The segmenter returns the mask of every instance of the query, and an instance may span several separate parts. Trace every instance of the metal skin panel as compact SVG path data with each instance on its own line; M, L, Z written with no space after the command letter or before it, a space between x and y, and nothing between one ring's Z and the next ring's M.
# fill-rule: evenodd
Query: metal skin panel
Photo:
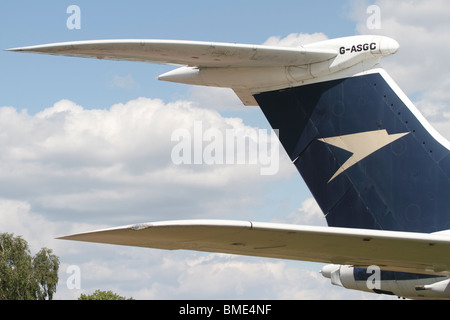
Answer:
M245 105L257 105L252 94L302 85L309 81L314 82L318 79L340 78L368 70L375 66L382 57L389 56L397 52L399 45L395 40L383 36L369 35L332 39L296 47L287 47L194 41L138 39L97 40L59 43L9 49L6 51L24 52L112 60L119 60L176 65L181 67L158 76L159 80L196 85L232 88Z
M119 39L115 40L100 40L68 42L8 49L8 51L41 53L46 54L113 60L131 61L201 67L267 67L310 64L328 60L337 56L337 51L324 48L289 48L241 44L192 41L140 39Z
M273 128L279 130L280 141L295 164L324 213L329 226L430 233L443 230L450 229L450 219L448 209L450 205L449 158L449 150L434 139L424 126L379 73L370 74L259 94L255 97ZM390 134L406 134L400 138L375 151L346 170L331 181L328 181L352 155L350 151L325 143L319 139L367 132L385 129ZM362 139L361 144L370 143Z
M190 220L148 223L96 231L63 237L61 239L174 250L191 250L226 253L275 258L312 261L347 265L368 266L375 264L397 271L449 275L450 265L450 258L447 254L450 244L449 235L431 235L420 233L391 232L375 230L302 226L244 221Z
M449 278L440 276L389 271L377 269L375 265L368 269L349 266L342 266L330 265L321 270L324 276L331 279L332 284L344 287L348 289L358 290L380 294L397 295L397 296L412 299L448 299L449 297L446 288L448 284Z

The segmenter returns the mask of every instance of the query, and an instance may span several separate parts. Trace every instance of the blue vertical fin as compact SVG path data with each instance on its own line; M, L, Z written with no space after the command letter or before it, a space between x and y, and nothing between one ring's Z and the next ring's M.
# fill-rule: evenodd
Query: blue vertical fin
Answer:
M255 98L273 129L278 129L280 141L302 176L325 215L329 226L430 233L450 228L450 153L448 148L429 128L398 89L391 86L392 81L383 69L362 75L256 94Z

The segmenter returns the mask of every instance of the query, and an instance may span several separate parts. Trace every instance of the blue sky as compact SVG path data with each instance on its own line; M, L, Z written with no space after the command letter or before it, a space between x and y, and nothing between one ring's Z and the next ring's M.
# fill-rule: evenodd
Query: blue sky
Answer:
M334 287L317 273L322 265L295 262L195 253L159 251L57 241L55 237L99 228L159 220L202 218L243 219L308 224L324 223L302 179L282 154L279 176L262 177L253 167L173 167L170 163L171 133L179 124L200 119L209 124L229 125L235 128L267 128L267 122L258 108L244 108L232 93L157 81L157 76L174 68L169 66L60 57L0 51L0 212L0 230L23 235L34 251L46 246L54 249L62 261L57 299L69 299L101 289L140 299L216 299L376 299L372 294L368 296ZM127 38L193 40L261 44L273 36L281 40L291 35L300 39L306 35L332 38L367 33L377 33L395 38L401 45L400 53L386 60L386 68L408 95L412 96L420 109L445 136L450 136L449 89L447 58L450 53L449 39L448 4L440 0L390 2L386 0L372 1L381 7L382 27L378 30L366 30L368 1L50 1L22 1L0 3L0 49L66 41ZM66 286L68 266L78 265L82 272L82 287L74 291ZM81 30L67 29L67 8L74 4L81 8ZM425 58L423 51L423 43L430 47ZM210 287L201 286L202 281L207 281ZM448 39L439 43L430 39Z

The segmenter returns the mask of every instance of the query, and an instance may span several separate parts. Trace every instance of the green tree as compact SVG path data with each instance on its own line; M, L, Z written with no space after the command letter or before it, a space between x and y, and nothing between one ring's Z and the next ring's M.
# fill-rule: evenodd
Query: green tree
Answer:
M53 295L56 291L56 287L58 282L58 277L59 261L58 257L53 254L51 249L43 248L36 255L33 259L33 264L35 279L39 283L38 299L43 300L47 299L51 300L53 299Z
M96 290L93 294L89 295L81 294L81 296L77 299L80 300L133 300L132 298L128 299L112 292L113 291L106 291Z
M55 292L58 280L59 258L52 253L52 250L45 248L41 249L37 255L33 257L32 256L26 241L20 237L15 237L13 234L3 233L0 236L0 300L39 300L52 299Z

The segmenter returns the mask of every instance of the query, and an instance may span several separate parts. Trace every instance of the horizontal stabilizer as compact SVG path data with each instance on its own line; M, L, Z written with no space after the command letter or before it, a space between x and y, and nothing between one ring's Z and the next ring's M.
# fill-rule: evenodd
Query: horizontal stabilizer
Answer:
M175 65L180 67L159 76L159 80L195 85L229 88L234 90L244 105L258 105L253 96L258 93L304 85L306 81L314 81L328 77L339 77L357 74L371 69L382 57L394 54L400 48L396 41L386 37L369 35L348 37L317 42L296 47L289 47L196 41L131 39L109 40L95 40L57 43L15 48L6 51L24 52L100 59L142 62Z
M102 230L63 237L59 239L173 250L179 249L287 259L300 260L347 265L364 266L376 265L394 271L449 275L450 265L450 236L446 234L429 234L342 228L302 226L267 223L232 221L199 220L148 223Z
M302 47L294 48L275 47L267 46L190 41L156 40L95 40L89 41L67 42L10 49L6 51L27 52L77 57L144 62L197 67L275 67L310 64L325 61L336 57L338 53L336 50L317 48L310 48L306 49Z

